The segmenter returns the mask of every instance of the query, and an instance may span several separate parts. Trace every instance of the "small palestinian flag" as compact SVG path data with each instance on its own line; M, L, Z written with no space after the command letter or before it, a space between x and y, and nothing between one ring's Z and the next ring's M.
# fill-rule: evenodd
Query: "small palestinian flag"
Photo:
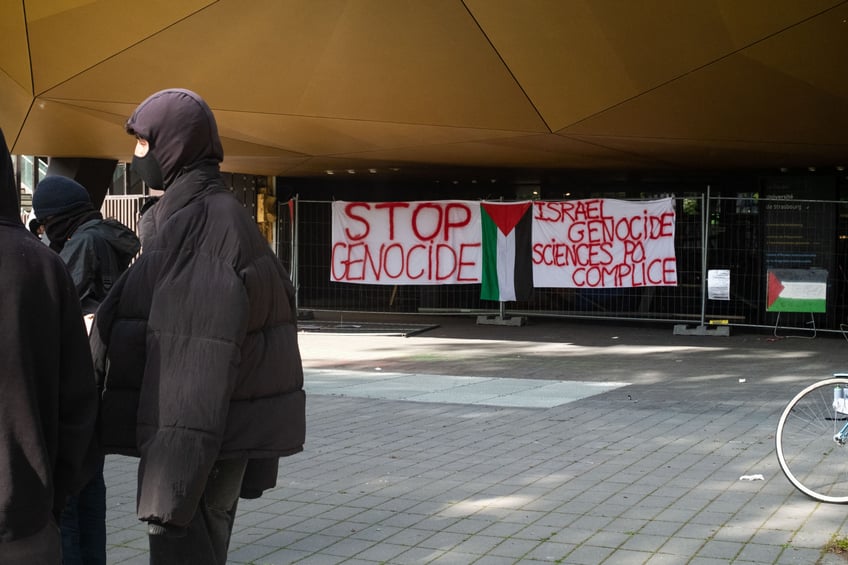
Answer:
M783 312L824 313L826 304L827 271L819 269L804 270L800 269L776 269L768 271L767 292L767 312Z
M504 302L529 299L533 288L532 261L531 253L532 239L532 222L531 203L526 201L515 203L503 203L485 202L481 203L482 245L483 253L481 299Z

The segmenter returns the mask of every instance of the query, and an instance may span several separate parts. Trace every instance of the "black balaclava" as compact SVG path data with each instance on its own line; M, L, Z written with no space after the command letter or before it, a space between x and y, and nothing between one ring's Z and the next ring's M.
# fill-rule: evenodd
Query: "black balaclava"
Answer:
M81 225L93 219L102 219L102 215L99 211L95 210L92 204L88 204L54 216L44 224L45 230L45 234L49 241L49 247L59 253L64 247L65 243Z
M138 106L126 123L126 132L148 141L149 151L144 158L133 157L133 165L150 187L166 190L182 172L204 164L219 164L223 159L223 152L214 115L209 107L199 95L186 89L166 89L150 96Z

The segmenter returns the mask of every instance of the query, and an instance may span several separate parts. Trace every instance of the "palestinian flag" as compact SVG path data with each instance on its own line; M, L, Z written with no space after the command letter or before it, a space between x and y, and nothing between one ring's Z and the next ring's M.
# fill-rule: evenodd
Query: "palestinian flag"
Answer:
M827 278L826 271L818 269L809 270L795 269L777 269L767 271L767 311L778 312L825 313Z
M481 300L504 301L529 300L533 287L531 247L532 223L531 202L505 203L481 202L482 246L483 257L482 264L482 273Z

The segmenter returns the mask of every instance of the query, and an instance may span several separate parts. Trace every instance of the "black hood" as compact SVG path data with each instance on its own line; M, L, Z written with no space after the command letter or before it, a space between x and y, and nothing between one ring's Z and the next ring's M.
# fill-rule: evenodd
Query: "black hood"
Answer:
M153 94L140 104L126 123L126 132L144 139L149 143L151 152L161 168L165 189L184 171L205 163L220 163L223 159L223 152L214 115L203 99L194 92L183 89L168 89Z
M109 218L100 223L99 228L100 232L123 264L128 264L140 249L140 243L138 238L135 233L126 226L114 219Z
M11 156L2 131L0 128L0 219L6 223L10 222L22 224L20 208L20 190L16 185Z

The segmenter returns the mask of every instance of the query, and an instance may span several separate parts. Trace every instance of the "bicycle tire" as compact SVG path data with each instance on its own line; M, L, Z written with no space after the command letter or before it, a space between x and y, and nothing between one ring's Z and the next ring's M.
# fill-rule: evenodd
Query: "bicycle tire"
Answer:
M834 390L837 384L848 388L848 379L841 375L813 383L799 392L786 406L779 419L775 436L775 448L780 467L787 479L800 491L812 499L822 502L848 504L848 445L842 446L832 439L848 421L848 414L839 413L833 408Z

